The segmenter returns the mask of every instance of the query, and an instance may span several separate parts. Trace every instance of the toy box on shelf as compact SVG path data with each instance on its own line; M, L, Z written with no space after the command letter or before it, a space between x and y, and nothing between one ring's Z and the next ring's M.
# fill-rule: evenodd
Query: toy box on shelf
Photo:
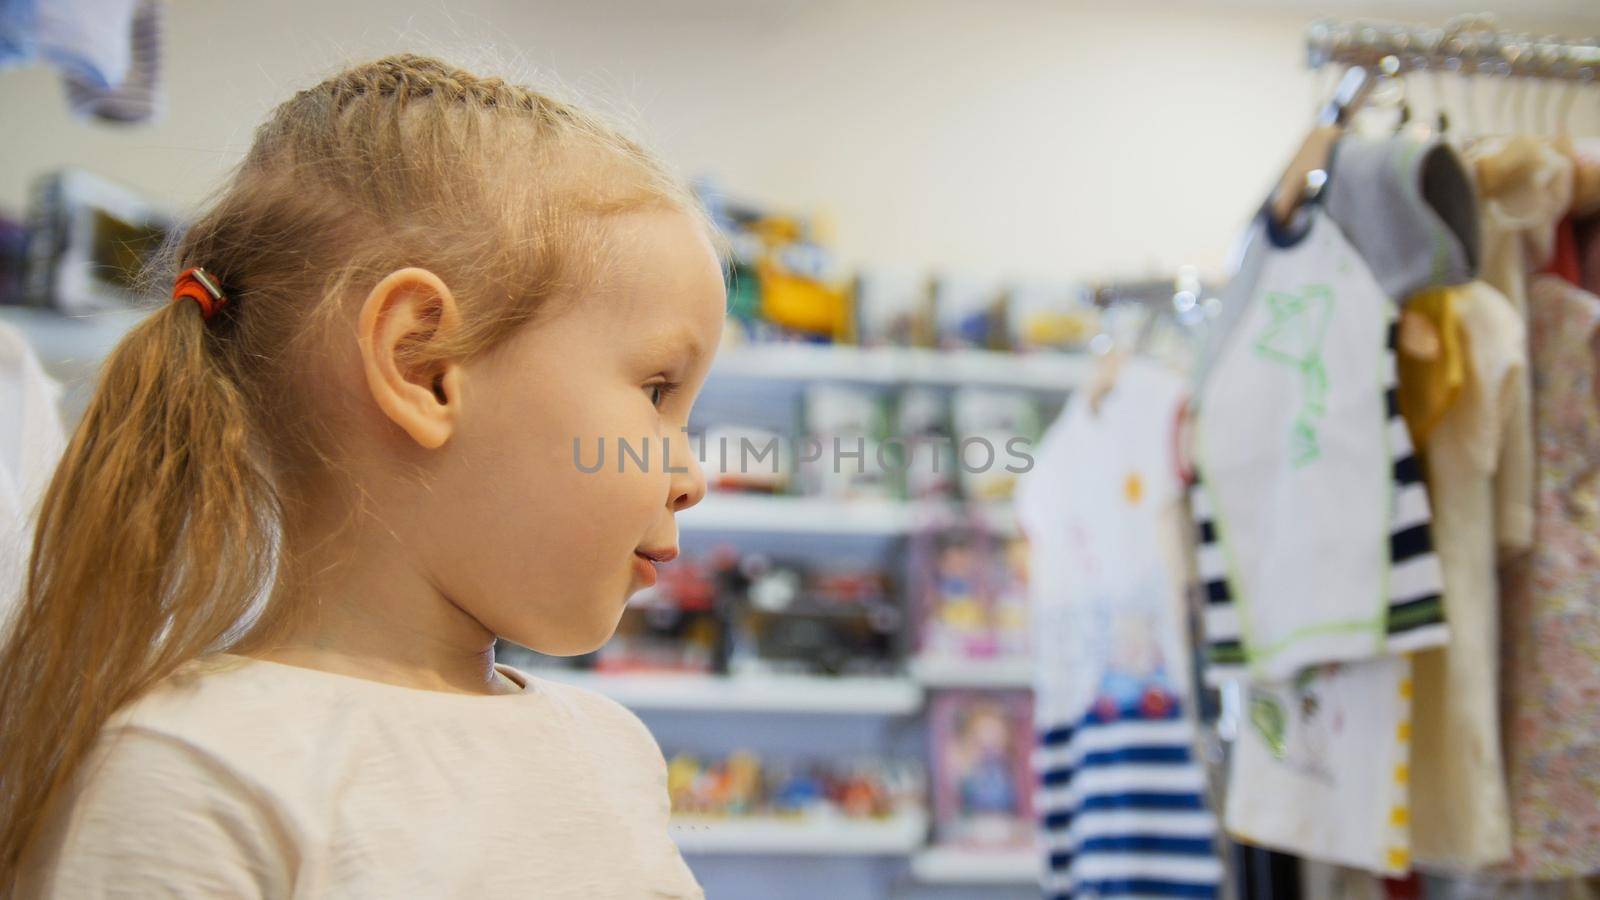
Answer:
M1012 850L1031 846L1033 831L1029 753L1031 746L1031 698L1023 692L949 691L934 696L930 712L930 751L935 842L986 850Z
M1021 536L1000 535L977 525L970 524L957 527L921 531L913 537L908 564L918 622L917 653L921 659L954 662L1006 663L1027 660L1030 650L1028 638L1026 546Z
M755 553L742 558L738 573L744 580L744 589L732 605L729 671L735 674L888 675L899 669L904 655L899 638L905 618L887 570L869 567L810 566L773 561Z
M735 675L877 676L895 674L903 665L901 637L905 617L887 570L868 566L816 565L780 560L721 546L702 556L687 555L662 569L658 585L635 596L624 612L616 635L594 654L558 660L507 645L506 661L538 667L577 667L611 675L643 671Z

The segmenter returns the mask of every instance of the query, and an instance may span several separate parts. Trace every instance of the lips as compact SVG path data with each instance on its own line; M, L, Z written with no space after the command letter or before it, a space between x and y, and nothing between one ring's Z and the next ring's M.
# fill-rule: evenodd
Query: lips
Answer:
M651 587L656 583L658 575L656 566L670 561L677 557L679 551L674 546L665 548L639 549L634 550L634 559L633 566L637 579L645 587Z

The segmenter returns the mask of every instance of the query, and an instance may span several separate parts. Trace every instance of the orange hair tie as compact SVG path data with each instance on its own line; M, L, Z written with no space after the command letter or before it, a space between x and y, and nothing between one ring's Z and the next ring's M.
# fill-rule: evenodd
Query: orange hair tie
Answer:
M208 321L228 302L215 278L200 267L192 267L182 272L177 278L172 295L173 302L185 299L193 299L201 306L203 318Z

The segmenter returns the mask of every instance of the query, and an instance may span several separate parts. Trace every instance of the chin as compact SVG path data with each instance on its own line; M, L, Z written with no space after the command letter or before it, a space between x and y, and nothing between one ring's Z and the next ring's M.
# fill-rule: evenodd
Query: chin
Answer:
M610 615L585 624L586 627L573 627L576 623L561 623L567 627L556 629L530 624L526 630L530 633L524 637L513 633L503 633L501 637L545 655L557 657L573 657L595 652L609 640L615 632L620 620L625 601Z
M508 639L545 655L555 657L575 657L595 652L609 640L615 628L601 634L593 635L580 635L576 634L553 639L550 635L546 634L539 640L527 643L508 636Z

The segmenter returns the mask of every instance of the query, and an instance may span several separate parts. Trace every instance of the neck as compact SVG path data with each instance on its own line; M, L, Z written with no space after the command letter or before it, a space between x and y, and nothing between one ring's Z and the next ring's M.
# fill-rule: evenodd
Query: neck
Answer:
M241 651L259 658L419 689L474 694L517 693L520 689L494 668L494 633L456 604L429 578L422 559L406 553L389 528L370 522L348 529L298 528L296 540L286 539L280 576L270 602L292 612L286 634L267 645Z

